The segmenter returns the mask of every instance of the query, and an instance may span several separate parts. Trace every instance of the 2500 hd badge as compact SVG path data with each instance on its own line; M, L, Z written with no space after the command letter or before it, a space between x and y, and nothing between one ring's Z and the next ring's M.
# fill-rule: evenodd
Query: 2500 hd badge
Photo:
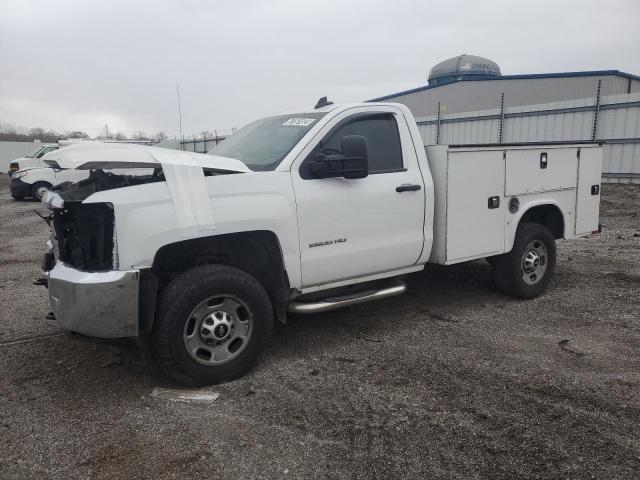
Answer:
M325 246L340 243L346 243L347 239L345 238L340 238L338 239L325 241L317 242L310 244L309 243L309 248L319 247L320 246Z

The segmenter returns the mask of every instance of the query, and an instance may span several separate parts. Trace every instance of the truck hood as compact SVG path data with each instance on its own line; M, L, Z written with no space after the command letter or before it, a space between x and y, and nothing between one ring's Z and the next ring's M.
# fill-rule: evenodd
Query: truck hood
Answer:
M62 208L65 202L82 202L93 194L98 192L160 181L166 181L183 235L187 238L194 235L205 234L215 228L205 177L211 175L244 174L252 171L239 160L223 157L139 145L102 143L87 145L72 145L42 156L43 161L52 167L66 169L91 170L88 178L75 183L60 184L43 196L42 201L52 208ZM109 170L146 169L153 168L154 174L141 176L109 172Z
M235 159L191 152L172 150L163 148L132 144L93 143L72 145L53 151L43 156L42 160L49 165L56 168L82 170L128 168L157 168L161 166L191 166L221 172L248 172L252 171L243 163Z

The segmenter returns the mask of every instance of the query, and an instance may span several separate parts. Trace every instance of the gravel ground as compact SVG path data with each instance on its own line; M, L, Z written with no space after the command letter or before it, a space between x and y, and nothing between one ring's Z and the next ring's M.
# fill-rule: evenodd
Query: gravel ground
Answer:
M38 203L11 200L6 175L0 177L0 478L185 478L189 477L242 478L507 478L640 478L640 187L604 185L602 203L603 235L559 244L559 263L555 279L545 296L527 302L504 297L493 290L490 267L483 261L446 268L432 268L410 277L408 295L320 315L293 318L277 332L259 368L244 378L208 390L220 395L201 402L180 402L151 394L155 387L175 388L158 372L109 345L97 345L65 335L56 324L43 318L48 309L45 289L34 285L47 236L47 226L33 212Z

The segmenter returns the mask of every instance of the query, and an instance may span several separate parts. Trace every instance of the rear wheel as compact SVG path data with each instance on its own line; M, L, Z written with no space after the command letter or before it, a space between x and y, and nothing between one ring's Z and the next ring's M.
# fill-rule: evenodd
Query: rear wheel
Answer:
M509 295L520 298L532 298L538 296L545 290L553 275L556 262L556 251L554 237L548 229L540 224L530 223L523 223L518 228L513 248L509 253L494 257L492 263L495 275L495 282L499 289Z
M39 201L41 200L45 193L51 189L51 185L46 182L35 182L31 188L31 193L34 198Z
M11 195L13 199L18 200L22 200L26 197L18 195L13 195L13 194Z
M180 275L165 288L161 295L158 318L152 336L154 351L161 367L168 376L181 383L194 386L208 385L239 377L255 365L273 328L273 309L267 293L257 280L244 272L229 266L208 265L195 268Z

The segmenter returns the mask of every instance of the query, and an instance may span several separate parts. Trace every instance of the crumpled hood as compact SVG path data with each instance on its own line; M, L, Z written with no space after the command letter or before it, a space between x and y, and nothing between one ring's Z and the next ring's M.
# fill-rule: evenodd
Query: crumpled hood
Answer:
M72 145L56 150L44 155L41 159L51 166L67 169L78 169L82 170L93 169L138 168L154 168L160 165L187 166L196 166L218 171L241 172L248 172L252 171L243 163L235 159L191 152L181 151L135 144L116 144L96 142Z
M244 163L235 159L204 154L131 144L92 143L68 146L43 156L42 160L56 168L100 171L114 169L161 168L170 193L182 235L187 238L210 233L215 227L214 219L205 178L205 170L209 170L208 174L230 174L252 172ZM58 193L48 192L41 200L52 208L62 208L65 202ZM113 196L119 195L114 191ZM89 196L86 201L91 201Z

